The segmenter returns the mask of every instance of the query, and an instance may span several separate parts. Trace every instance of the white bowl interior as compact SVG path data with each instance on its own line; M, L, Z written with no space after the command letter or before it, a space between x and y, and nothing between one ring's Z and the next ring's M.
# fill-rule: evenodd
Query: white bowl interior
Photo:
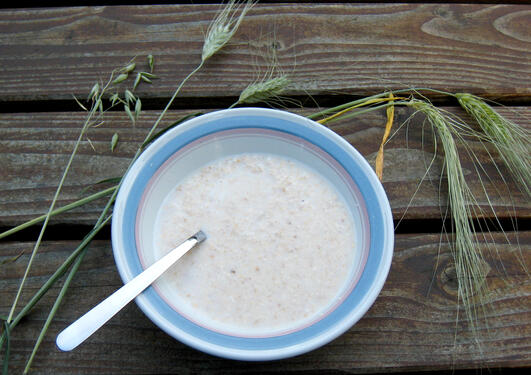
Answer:
M322 176L331 184L343 199L353 220L356 240L350 274L334 301L340 299L342 294L347 293L352 286L352 281L358 278L363 266L364 249L368 249L366 236L368 223L357 195L353 194L351 186L340 171L341 166L331 164L329 160L323 159L323 154L301 139L294 137L278 137L273 134L255 133L239 134L235 135L230 132L221 132L214 137L198 143L174 155L159 169L146 190L139 209L140 214L137 219L137 249L143 266L147 267L157 261L154 250L157 215L165 199L186 176L219 158L245 153L258 153L271 154L298 161ZM156 283L157 291L167 301L172 301L171 306L185 316L201 317L198 313L181 301L177 294L163 283ZM236 336L268 336L275 335L277 331L259 330L239 330L232 327L224 327L200 318L199 324L218 331L227 332ZM297 326L303 327L330 308L330 306L323 306L322 310L307 318L297 321ZM283 327L289 331L297 327ZM191 233L182 233L183 239Z

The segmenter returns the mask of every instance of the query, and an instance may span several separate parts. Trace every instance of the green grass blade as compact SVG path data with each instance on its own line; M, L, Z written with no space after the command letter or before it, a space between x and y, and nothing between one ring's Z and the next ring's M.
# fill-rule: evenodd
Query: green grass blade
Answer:
M73 261L75 261L80 254L84 253L87 246L95 235L110 219L110 215L107 219L102 222L100 226L93 229L76 249L63 263L37 292L33 296L30 300L14 318L9 322L9 326L12 330L21 320L39 301L44 295L66 271ZM3 346L4 342L8 339L6 331L4 331L0 337L0 350Z
M82 253L83 253L88 245L94 237L110 220L112 216L109 216L89 232L75 250L70 255L34 295L30 300L12 320L9 325L12 330L20 321L39 301L42 297L66 271L69 267L77 258ZM0 348L5 339L5 335L0 338Z
M32 351L30 357L27 362L24 370L24 374L27 374L29 372L31 365L38 350L59 307L66 293L73 278L77 272L80 265L87 251L84 251L79 254L62 287L59 294L56 299L52 308L49 313L47 318L40 332Z
M19 252L20 253L16 255L7 259L3 260L0 262L0 266L5 264L14 262L20 258L24 253L24 250L23 250ZM4 319L0 317L0 319L7 320L7 317Z
M103 197L111 193L118 187L114 186L96 193L81 199L59 208L54 210L50 214L51 216L55 216L86 204ZM17 226L8 230L4 232L0 233L0 239L4 238L17 232L24 229L39 223L45 220L46 215L42 215Z
M8 375L8 368L10 352L10 327L6 320L5 322L4 320L4 329L3 338L5 334L6 340L6 348L3 361L2 372L3 375Z
M119 183L122 177L111 177L113 178L109 178L101 180L90 185L84 188L83 189L80 194L81 195L83 195L87 193L88 191L89 190L97 185L106 184L115 184ZM112 188L116 188L116 186L115 186Z

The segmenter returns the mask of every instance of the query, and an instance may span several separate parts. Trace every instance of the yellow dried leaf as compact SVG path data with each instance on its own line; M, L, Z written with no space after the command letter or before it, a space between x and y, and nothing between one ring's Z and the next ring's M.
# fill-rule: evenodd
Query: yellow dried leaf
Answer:
M387 107L386 112L387 116L387 120L383 137L376 157L375 164L375 171L380 181L382 181L383 177L383 172L384 150L384 146L390 134L390 133L394 119L394 105L390 105L392 106ZM391 92L389 95L389 100L391 103L394 97Z

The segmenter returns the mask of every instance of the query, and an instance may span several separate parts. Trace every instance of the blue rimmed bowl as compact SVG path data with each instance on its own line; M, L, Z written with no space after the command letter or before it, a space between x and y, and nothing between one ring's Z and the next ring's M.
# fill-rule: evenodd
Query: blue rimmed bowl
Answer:
M374 302L384 284L392 260L394 237L391 210L383 188L366 160L345 140L322 125L303 117L283 111L258 108L244 108L218 111L192 119L165 133L147 148L133 165L125 177L115 203L112 225L112 245L117 268L125 284L145 269L145 258L153 253L155 219L164 200L177 184L192 172L219 158L250 152L268 153L297 160L326 178L343 198L353 219L356 247L348 280L339 294L340 298L323 313L308 323L280 332L263 332L259 335L248 335L243 332L228 332L192 319L168 300L158 288L150 287L136 299L137 304L150 319L163 330L178 340L204 352L223 357L241 360L271 360L289 357L304 353L326 344L347 330L360 319Z

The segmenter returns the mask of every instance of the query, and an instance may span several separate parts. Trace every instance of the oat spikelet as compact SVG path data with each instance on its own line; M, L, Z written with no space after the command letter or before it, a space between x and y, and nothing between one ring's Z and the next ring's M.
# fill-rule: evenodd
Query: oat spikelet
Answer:
M520 127L502 116L480 98L470 94L459 93L455 95L461 105L478 123L488 139L496 148L502 160L509 170L513 177L527 195L531 197L531 133Z
M202 54L202 63L220 50L233 36L247 12L251 9L255 1L247 0L244 5L234 0L230 0L209 26L203 47ZM239 11L239 16L235 16Z

